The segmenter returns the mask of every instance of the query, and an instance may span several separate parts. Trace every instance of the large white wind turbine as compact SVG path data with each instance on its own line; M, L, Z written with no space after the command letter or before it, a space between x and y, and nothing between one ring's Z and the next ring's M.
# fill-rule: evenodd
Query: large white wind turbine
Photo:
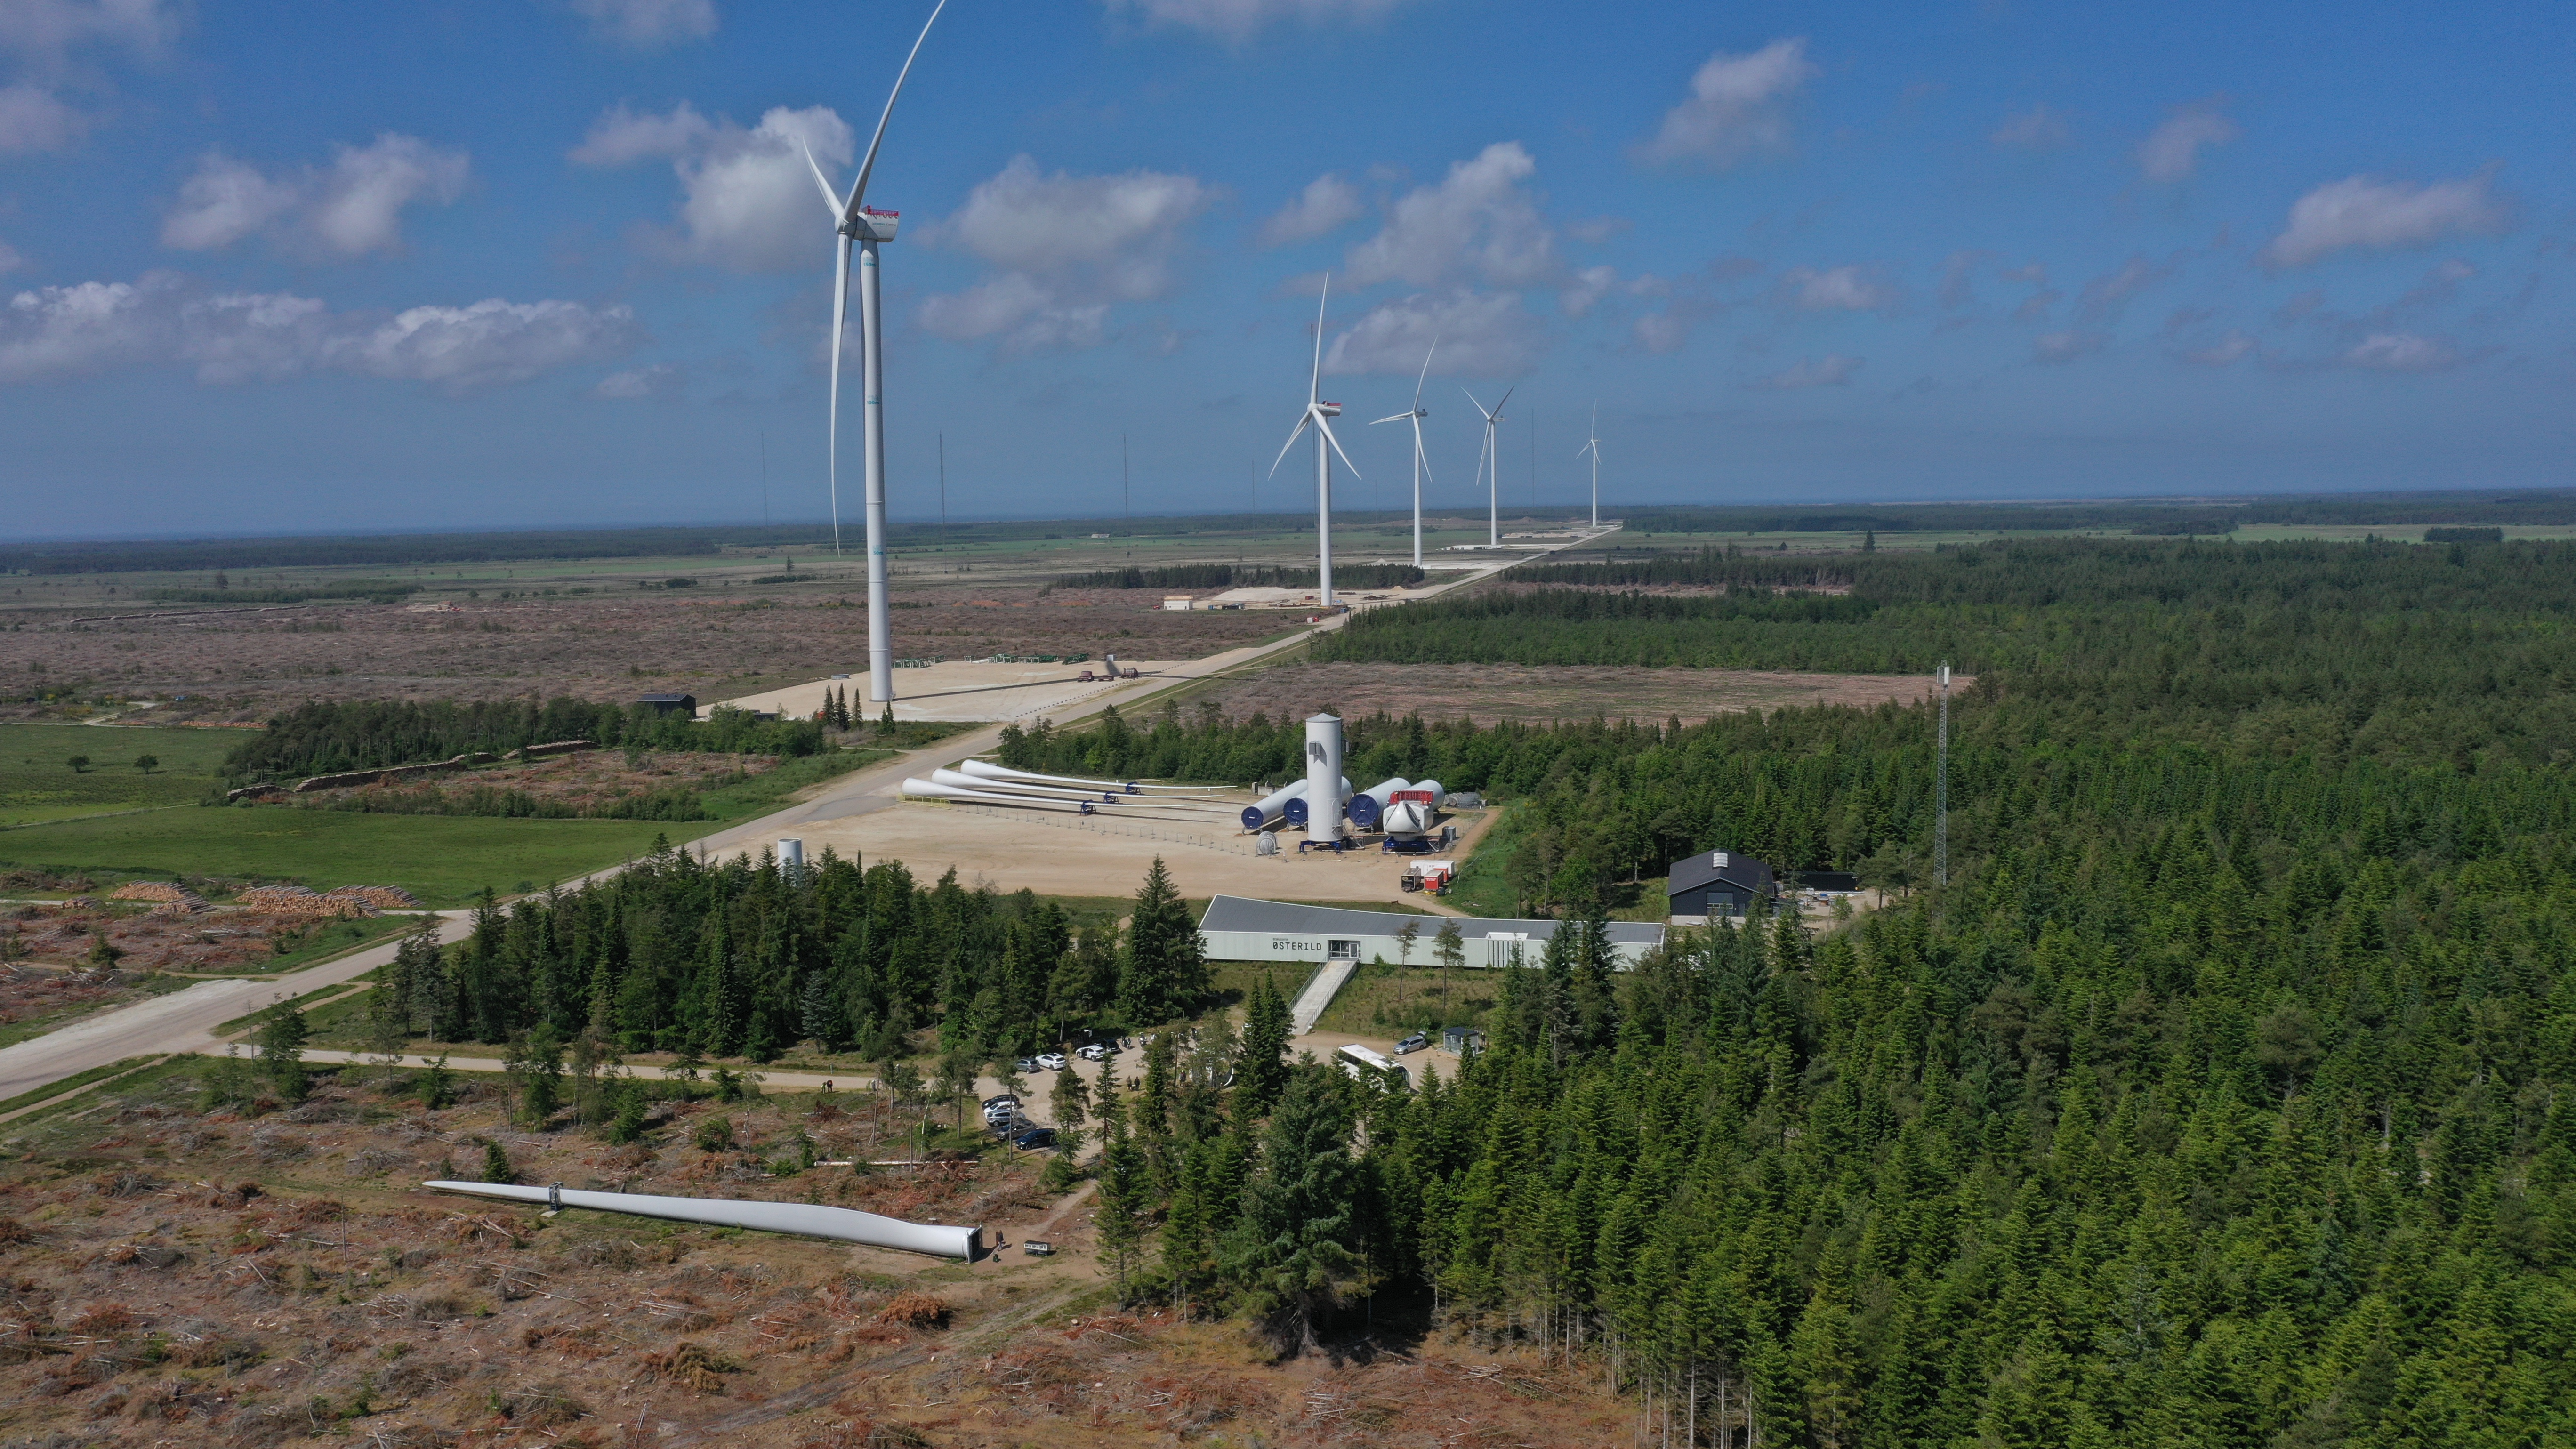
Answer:
M1479 462L1479 473L1489 478L1489 547L1499 547L1498 501L1499 491L1499 457L1497 435L1498 426L1503 417L1503 408L1516 385L1505 393L1493 410L1486 410L1470 391L1466 393L1484 418L1484 440Z
M1438 340L1437 336L1427 353L1421 376L1417 379L1417 389L1411 410L1377 420L1373 425L1405 420L1412 422L1413 444L1413 536L1412 565L1419 570L1422 564L1422 487L1427 467L1420 424L1428 414L1421 404L1421 391Z
M885 537L886 511L879 246L895 238L899 214L866 208L862 202L894 107L910 69L946 1L939 0L902 67L846 200L837 194L806 147L808 166L834 220L838 241L831 344L828 460L835 551L841 551L837 507L837 419L840 370L854 240L860 251L863 397L870 673L870 702L888 704L893 696Z
M1329 274L1318 309L1309 399L1301 418L1271 470L1273 476L1295 443L1311 425L1316 431L1316 476L1319 540L1319 572L1320 602L1328 607L1335 603L1332 581L1331 548L1331 485L1330 454L1341 454L1345 466L1350 466L1355 478L1362 475L1342 451L1326 420L1341 413L1340 404L1319 399L1320 351L1324 322L1324 300L1329 298Z
M1579 458L1589 453L1591 460L1591 527L1597 530L1599 525L1598 514L1598 469L1597 402L1593 407L1587 442L1583 448L1578 449L1575 456Z

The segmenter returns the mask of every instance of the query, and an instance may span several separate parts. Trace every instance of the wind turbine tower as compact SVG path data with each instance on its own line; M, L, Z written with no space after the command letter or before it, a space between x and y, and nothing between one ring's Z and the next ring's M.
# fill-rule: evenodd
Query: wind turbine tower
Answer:
M1598 509L1598 469L1597 402L1593 407L1587 442L1585 446L1577 451L1577 458L1589 454L1591 461L1591 527L1596 530L1599 526Z
M1503 408L1515 387L1507 391L1492 410L1487 410L1470 392L1466 393L1484 419L1484 439L1479 461L1479 472L1489 481L1489 547L1499 547L1498 499L1499 495L1499 475L1498 426L1504 417Z
M860 290L870 673L870 703L891 704L893 694L886 551L886 504L879 246L895 239L899 214L866 207L863 199L894 107L910 69L946 1L939 0L903 65L847 198L837 195L807 147L805 153L816 184L834 218L838 252L833 308L828 451L835 550L841 550L837 506L837 420L840 374L853 242L860 252Z
M1417 389L1411 410L1377 420L1373 425L1405 420L1411 421L1413 437L1413 530L1412 565L1418 570L1422 565L1422 487L1427 467L1421 430L1421 420L1429 415L1421 404L1421 391L1438 340L1436 336L1417 381Z
M1324 306L1329 294L1329 274L1319 304L1310 381L1309 399L1301 418L1271 469L1273 476L1300 436L1311 426L1316 430L1316 480L1319 536L1319 595L1322 606L1330 607L1336 602L1332 583L1331 546L1331 455L1339 454L1357 479L1361 475L1341 449L1326 420L1341 413L1341 405L1320 399L1320 350L1324 324Z

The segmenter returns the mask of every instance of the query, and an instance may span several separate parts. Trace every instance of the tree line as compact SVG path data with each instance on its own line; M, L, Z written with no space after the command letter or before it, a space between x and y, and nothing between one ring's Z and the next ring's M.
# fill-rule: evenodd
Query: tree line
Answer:
M761 719L746 711L718 707L706 721L641 704L621 705L562 697L542 702L533 697L469 702L361 700L309 702L268 721L264 730L227 753L222 774L237 782L265 781L442 760L473 752L500 754L534 744L586 738L604 748L653 749L799 757L817 754L827 747L823 724L810 720Z
M977 1062L1027 1055L1086 1031L1157 1025L1199 1009L1210 989L1194 921L1158 860L1140 888L1127 921L1077 917L1026 890L1009 896L960 886L953 871L925 886L896 861L861 862L826 851L792 878L773 857L700 860L661 841L648 857L602 881L501 905L487 892L463 938L441 950L434 929L412 939L380 977L371 1002L384 1039L500 1043L541 1028L561 1042L586 1036L614 1050L767 1061L798 1041L878 1059L911 1055L917 1031L935 1030L941 1051Z

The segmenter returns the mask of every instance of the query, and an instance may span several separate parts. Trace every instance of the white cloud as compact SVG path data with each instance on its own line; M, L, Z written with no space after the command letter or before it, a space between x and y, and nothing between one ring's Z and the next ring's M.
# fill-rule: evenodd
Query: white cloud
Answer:
M684 101L665 114L637 113L620 104L601 115L568 158L581 165L614 166L651 158L669 158L681 186L676 228L648 231L648 246L671 257L746 272L780 271L827 264L832 255L833 215L825 210L805 158L807 148L837 186L846 186L856 147L854 129L829 108L773 108L748 130L729 120L710 121Z
M1999 148L2039 151L2063 148L2071 142L2071 132L2063 114L2053 110L2044 103L2038 103L2028 112L2008 117L1990 136L1990 143Z
M445 205L461 195L469 176L469 161L464 152L440 150L417 138L386 132L365 148L339 147L329 168L305 168L296 176L267 176L254 167L213 152L203 158L163 220L162 244L184 250L217 250L256 233L295 253L347 259L401 247L401 213L417 201Z
M2195 173L2201 150L2237 141L2241 133L2235 122L2223 113L2224 97L2213 97L2179 106L2137 146L2136 157L2147 180L2168 185L2188 179Z
M645 47L704 39L716 32L720 20L712 0L572 0L572 9L590 21L599 35L630 45Z
M2462 359L2456 350L2441 341L2416 334L2399 332L2372 334L2343 354L2342 360L2349 366L2382 371L2417 372L2438 370L2457 365Z
M1801 309L1866 311L1891 309L1900 298L1895 287L1877 280L1858 266L1848 265L1821 271L1802 267L1785 272L1782 281L1783 296Z
M1357 188L1336 174L1326 174L1309 183L1297 197L1266 221L1260 235L1261 245L1273 247L1311 240L1328 234L1360 215L1363 208Z
M1559 306L1566 316L1579 319L1584 316L1619 284L1615 268L1604 265L1580 270L1559 294Z
M2163 263L2152 262L2142 254L2134 254L2117 270L2088 280L2079 296L2079 312L2087 322L2115 322L2129 299L2175 275L2185 254L2179 252Z
M1865 364L1865 358L1831 352L1820 358L1802 360L1779 372L1752 382L1748 386L1757 390L1797 390L1821 387L1847 385Z
M2033 343L2034 360L2051 364L2063 364L2100 350L2108 340L2101 332L2063 331L2039 336Z
M938 335L962 341L996 338L1005 352L1078 349L1104 341L1111 304L1152 300L1167 292L1187 228L1214 198L1211 190L1191 176L1137 170L1113 175L1045 174L1024 154L975 188L959 211L930 230L935 241L960 247L1000 270L961 293L929 297L920 310L923 324Z
M0 383L23 383L99 373L113 368L176 365L192 367L201 383L240 383L330 372L427 383L453 394L524 381L562 366L616 355L640 343L642 332L626 306L595 308L569 301L514 303L494 298L464 307L422 306L393 315L334 313L320 300L284 294L200 294L185 276L156 271L132 283L91 282L19 292L0 311Z
M1821 72L1806 57L1806 39L1784 38L1750 54L1714 53L1692 77L1690 96L1666 114L1655 137L1638 148L1639 156L1652 162L1695 161L1721 167L1730 166L1752 155L1786 148L1790 135L1787 105L1807 81Z
M178 8L155 0L0 0L0 48L46 64L58 63L66 52L85 44L96 43L123 46L148 55L176 37L182 23Z
M1243 44L1274 22L1293 21L1314 25L1373 22L1400 4L1403 0L1106 0L1110 13L1134 16L1145 24L1196 30L1231 44Z
M67 145L84 133L89 121L43 88L23 83L0 88L0 155L57 150Z
M1632 336L1640 350L1661 355L1676 352L1688 342L1692 323L1690 317L1671 310L1641 314L1632 325Z
M2260 260L2273 267L2302 267L2332 252L2350 247L2405 248L2426 246L2453 234L2490 234L2505 229L2508 209L2492 190L2493 167L2472 176L2423 186L2360 175L2316 187L2292 204L2285 229L2265 248Z
M1445 374L1476 376L1512 375L1525 370L1536 358L1540 341L1537 325L1516 293L1484 293L1462 290L1439 294L1421 293L1378 305L1329 343L1324 362L1326 372L1417 374L1435 337L1440 343L1433 365Z
M2257 342L2252 336L2240 330L2230 330L2223 338L2208 347L2186 351L2182 355L2185 360L2201 366L2225 367L2254 354L2257 349Z
M634 112L622 103L601 115L591 126L582 144L567 154L570 161L589 166L617 166L648 158L674 158L689 155L717 129L684 100L666 115Z
M1536 172L1535 161L1517 141L1490 144L1474 158L1453 163L1441 183L1416 188L1395 201L1382 231L1350 250L1346 262L1352 282L1362 286L1397 279L1418 286L1437 286L1472 276L1494 286L1519 286L1550 280L1559 269L1553 237L1523 185Z
M634 400L666 395L676 390L685 379L681 369L673 364L662 363L611 373L592 388L592 397L608 400Z

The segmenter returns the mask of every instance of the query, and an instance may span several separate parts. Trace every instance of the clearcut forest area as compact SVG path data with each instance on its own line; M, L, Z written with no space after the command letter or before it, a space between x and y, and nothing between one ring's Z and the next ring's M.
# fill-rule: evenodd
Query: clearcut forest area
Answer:
M1898 698L1778 707L1676 725L1354 714L1348 774L1434 776L1502 811L1477 857L1498 907L1569 921L1525 969L1442 974L1427 952L1353 1002L1367 1026L1475 1025L1487 1050L1410 1056L1411 1091L1291 1055L1285 996L1299 981L1202 961L1188 903L1152 878L1114 912L914 875L898 860L818 860L802 877L670 851L588 889L487 907L442 943L422 935L324 1025L381 1050L434 1042L511 1062L460 1110L458 1072L302 1067L303 1017L281 1006L256 1025L267 1061L185 1063L21 1126L0 1173L0 1259L42 1342L0 1376L32 1430L193 1415L228 1436L401 1425L574 1435L656 1413L692 1443L1210 1442L1703 1443L1738 1447L2541 1445L2576 1436L2576 543L2057 537L1794 555L1696 535L1684 547L1564 561L1451 598L1367 613L1318 645L1321 667L1732 668L1917 678L1945 659L1974 680L1950 699L1948 880L1934 876L1934 712ZM751 1260L729 1239L403 1198L405 1176L483 1171L977 1215L1060 1246L1043 1267L838 1269L786 1246ZM1048 773L1230 782L1292 774L1303 743L1293 719L1229 708L1221 687L1134 716L1008 730L1002 759ZM1846 921L1779 916L1686 931L1633 972L1616 972L1599 921L1652 906L1668 861L1707 848L1859 874L1890 900ZM1118 1081L1019 1073L1084 1147L1038 1164L964 1132L982 1073L1064 1040L1152 1033ZM262 737L281 766L467 728L459 717L332 710ZM885 1092L737 1103L749 1072L811 1050L880 1063ZM158 1264L220 1332L162 1346L128 1309L124 1263ZM814 1165L883 1140L958 1157L938 1178ZM439 1241L380 1261L337 1248L361 1222ZM403 1326L412 1354L380 1362L326 1317ZM655 1357L624 1387L587 1367L650 1333ZM704 1082L617 1074L624 1053L687 1064ZM160 1163L148 1124L204 1113ZM454 822L652 828L647 820Z

